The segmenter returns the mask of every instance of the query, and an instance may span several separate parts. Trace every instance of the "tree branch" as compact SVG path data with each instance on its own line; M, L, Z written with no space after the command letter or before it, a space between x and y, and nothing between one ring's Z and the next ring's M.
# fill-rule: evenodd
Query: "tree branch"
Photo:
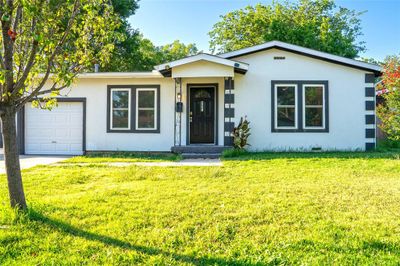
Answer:
M18 106L22 106L24 105L37 95L44 86L46 83L50 75L53 64L54 59L58 52L60 48L65 42L69 34L76 16L78 14L79 8L79 0L75 0L74 7L70 18L68 22L67 27L62 37L56 46L53 52L48 60L47 67L46 71L42 80L36 88L32 90L32 92L26 97L22 100Z
M33 41L32 47L29 58L26 65L25 69L21 77L18 81L13 90L12 93L13 96L23 87L26 80L31 70L35 63L35 58L37 53L38 47L38 42L34 40ZM34 20L34 24L36 24L36 20ZM22 69L22 65L21 64L20 69Z
M10 18L6 21L7 20L2 20L2 30L3 46L4 58L5 80L4 89L3 94L9 91L12 91L14 81L13 80L13 43L11 39L8 35L8 31L10 28L10 24L12 12L11 11L13 7L13 0L7 0L6 5L7 3L7 9L10 10L10 14L9 13Z
M1 68L5 69L5 65L3 60L4 60L2 55L1 54L0 52L0 60Z
M16 31L17 31L18 26L22 16L22 6L23 5L19 4L18 5L15 18L14 17L13 30Z

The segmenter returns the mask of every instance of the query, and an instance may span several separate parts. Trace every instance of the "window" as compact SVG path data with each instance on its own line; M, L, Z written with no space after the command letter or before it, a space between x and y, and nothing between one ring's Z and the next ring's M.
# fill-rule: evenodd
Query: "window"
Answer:
M124 130L130 130L130 114L131 96L130 98L131 93L130 89L111 89L111 112L110 116L111 118L111 129Z
M107 89L107 133L160 133L160 85L109 85Z
M271 104L272 102L272 115L271 128L272 132L329 132L329 120L328 81L286 81L272 81L271 85L272 91L271 93L272 97Z
M275 88L275 96L276 94L275 103L276 108L275 113L275 122L276 120L275 128L284 129L292 129L297 127L296 103L297 101L297 85L276 85Z
M157 90L152 88L151 89L143 88L137 88L136 91L136 130L143 130L156 129L157 112L156 107Z
M324 108L324 85L303 85L303 126L305 129L310 128L324 128L325 121Z

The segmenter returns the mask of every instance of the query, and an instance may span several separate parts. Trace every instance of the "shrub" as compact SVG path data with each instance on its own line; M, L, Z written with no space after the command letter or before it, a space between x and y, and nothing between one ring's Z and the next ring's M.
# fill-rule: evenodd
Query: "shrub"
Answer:
M249 125L250 123L247 119L247 117L243 118L242 116L237 127L234 128L233 133L233 145L235 149L241 150L245 149L246 146L251 146L248 142L248 138L251 134Z
M395 141L400 141L400 56L389 56L386 60L383 70L382 81L377 88L382 89L387 89L388 91L382 95L384 99L384 103L378 106L377 111L378 116L382 122L380 127L387 135L390 140Z

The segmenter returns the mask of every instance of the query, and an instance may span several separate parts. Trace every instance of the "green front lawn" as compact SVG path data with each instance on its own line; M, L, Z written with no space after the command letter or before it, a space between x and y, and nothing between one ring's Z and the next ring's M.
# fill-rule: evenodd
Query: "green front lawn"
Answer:
M300 154L296 153L278 154L245 154L239 157L225 159L223 167L143 167L136 166L118 167L95 164L67 164L55 166L41 166L23 171L27 197L31 209L28 215L17 217L9 208L4 174L0 181L0 264L31 265L43 264L47 265L74 264L219 265L343 264L396 265L400 264L400 162L398 153L328 153ZM73 162L90 162L91 158L76 158Z
M84 156L76 156L62 162L61 163L96 163L119 162L147 162L168 161L179 161L181 158L181 156L175 154L169 153L148 153L126 152L94 152L88 154Z

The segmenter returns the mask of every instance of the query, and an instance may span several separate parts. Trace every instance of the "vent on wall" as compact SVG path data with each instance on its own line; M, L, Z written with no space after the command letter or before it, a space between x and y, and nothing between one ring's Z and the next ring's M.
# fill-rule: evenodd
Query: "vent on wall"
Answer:
M285 60L285 57L283 56L276 56L275 55L274 60Z

